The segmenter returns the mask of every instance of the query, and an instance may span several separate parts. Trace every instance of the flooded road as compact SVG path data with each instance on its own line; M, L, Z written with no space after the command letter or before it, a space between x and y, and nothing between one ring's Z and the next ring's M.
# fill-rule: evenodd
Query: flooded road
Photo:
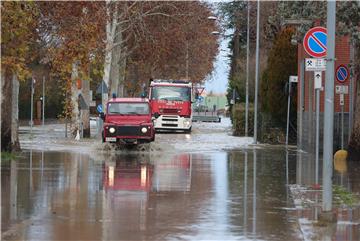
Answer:
M89 139L84 142L70 142L57 135L50 142L44 141L45 134L28 139L25 132L21 137L24 150L20 159L2 163L1 170L1 231L3 240L360 240L360 206L337 209L338 224L330 230L324 230L313 225L321 209L321 191L303 188L314 185L315 165L311 156L293 149L286 150L284 146L252 145L250 138L229 137L229 121L222 125L208 124L198 124L192 134L158 134L155 145L149 152L98 151L99 141L95 139ZM359 165L336 163L333 182L355 193L360 193Z
M198 240L236 240L241 239L274 240L301 240L295 216L288 215L286 208L290 205L286 189L285 167L280 158L283 154L279 149L276 156L265 150L249 150L245 152L220 152L208 153L141 155L137 154L92 156L81 154L61 152L26 152L21 160L13 161L2 168L2 230L5 239L14 240L161 240L185 239ZM296 158L291 157L291 167L295 168Z

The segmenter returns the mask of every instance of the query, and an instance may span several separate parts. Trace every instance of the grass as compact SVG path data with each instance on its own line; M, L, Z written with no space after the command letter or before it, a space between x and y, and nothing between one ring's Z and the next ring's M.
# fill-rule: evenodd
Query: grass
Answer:
M17 156L15 153L7 152L1 152L1 165L3 165L9 163L10 161L18 158L18 154Z
M342 205L353 206L359 204L359 198L354 194L348 191L348 190L341 186L337 185L333 185L333 200L334 204Z

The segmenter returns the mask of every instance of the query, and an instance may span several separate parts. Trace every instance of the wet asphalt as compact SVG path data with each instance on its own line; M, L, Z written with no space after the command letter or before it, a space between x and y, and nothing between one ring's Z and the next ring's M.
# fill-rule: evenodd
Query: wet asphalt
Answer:
M75 148L72 144L59 149L63 142L54 141L53 145L40 145L35 140L32 146L26 136L22 136L26 147L18 159L1 163L1 231L3 240L319 240L325 238L331 240L360 240L360 207L338 210L338 225L331 231L320 234L308 223L317 219L318 206L296 208L289 186L294 185L312 185L314 181L314 164L311 156L295 149L286 150L283 146L250 146L247 139L239 140L237 149L231 137L229 145L210 140L205 149L201 149L201 142L206 134L211 134L212 138L219 136L219 140L226 140L225 136L229 133L228 125L217 128L212 125L200 124L190 137L183 134L159 134L154 148L144 152L130 151L99 151L96 139L89 141L86 147ZM334 171L335 182L354 192L360 192L359 165L352 164L348 168ZM165 148L169 144L173 148ZM192 147L187 150L184 146ZM90 151L96 146L95 151Z

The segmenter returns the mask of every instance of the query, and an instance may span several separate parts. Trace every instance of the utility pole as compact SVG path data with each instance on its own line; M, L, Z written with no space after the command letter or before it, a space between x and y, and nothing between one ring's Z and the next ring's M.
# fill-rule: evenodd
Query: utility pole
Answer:
M336 8L336 1L328 0L327 3L327 49L326 74L325 97L324 122L324 137L323 166L323 187L322 198L323 202L322 206L323 212L331 214L332 206L332 193L333 151L333 139L334 105L334 73L335 51L335 30Z
M33 104L34 92L34 88L35 80L33 77L31 80L31 108L30 113L31 111L30 115L31 113L30 118L30 138L32 138L33 121Z
M254 113L254 144L258 143L257 142L257 121L258 103L258 91L259 71L259 31L260 19L259 21L260 15L260 2L261 1L257 0L257 21L256 48L256 63L255 82L255 94Z
M248 0L247 5L247 11L248 9L247 16L247 48L246 67L246 99L245 104L246 102L245 109L245 136L248 136L248 121L249 103L249 46L250 42L249 38L250 32L250 1Z
M186 80L189 80L189 47L188 40L186 40L186 74L185 72L186 76Z
M42 85L43 83L42 89L43 87L42 93L43 91L42 96L42 125L44 128L45 116L45 76L43 76L43 81Z
M289 131L289 127L290 109L291 93L291 81L289 78L288 85L288 95L287 112L287 119L286 136L286 148L288 145L288 139Z

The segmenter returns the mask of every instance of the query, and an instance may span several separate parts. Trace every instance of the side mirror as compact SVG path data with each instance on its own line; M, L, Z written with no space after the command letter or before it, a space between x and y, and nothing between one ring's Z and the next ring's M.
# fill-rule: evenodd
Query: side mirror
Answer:
M105 116L104 112L102 112L100 113L100 117L104 122L105 120Z
M155 112L154 115L154 116L156 119L161 115L157 112Z

